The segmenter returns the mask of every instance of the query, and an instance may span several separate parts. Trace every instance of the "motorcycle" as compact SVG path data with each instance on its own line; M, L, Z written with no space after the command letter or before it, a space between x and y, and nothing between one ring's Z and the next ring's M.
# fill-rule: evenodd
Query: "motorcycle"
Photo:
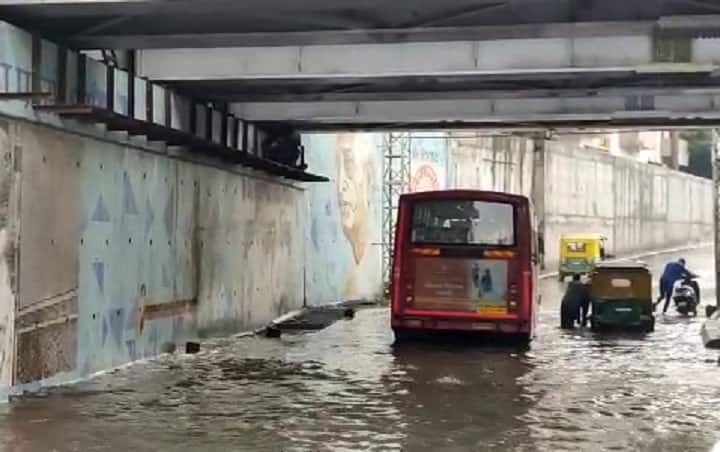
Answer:
M698 299L697 294L690 281L694 281L698 277L694 276L693 277L680 280L675 283L673 288L672 299L678 313L684 316L691 315L696 316L697 314Z

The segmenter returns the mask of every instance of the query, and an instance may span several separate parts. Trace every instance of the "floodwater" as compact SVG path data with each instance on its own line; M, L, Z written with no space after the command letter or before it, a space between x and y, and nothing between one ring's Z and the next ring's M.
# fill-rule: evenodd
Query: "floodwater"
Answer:
M361 310L353 321L341 321L323 331L283 336L281 340L258 338L221 340L205 345L201 354L159 358L85 383L14 401L0 412L0 451L390 451L575 451L594 450L661 451L709 451L720 438L720 379L716 353L702 348L699 331L703 319L681 319L672 312L658 323L656 332L644 338L594 335L588 332L564 332L558 329L558 299L562 289L556 281L544 280L540 335L528 351L425 344L394 347L386 309ZM711 252L704 250L684 253L691 268L701 273L705 298L713 298ZM656 268L673 255L646 260Z

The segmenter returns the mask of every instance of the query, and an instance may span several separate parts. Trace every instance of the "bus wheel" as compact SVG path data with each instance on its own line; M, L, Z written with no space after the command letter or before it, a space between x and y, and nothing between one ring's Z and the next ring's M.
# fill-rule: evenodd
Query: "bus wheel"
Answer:
M531 341L531 334L529 333L523 333L521 334L517 334L515 337L515 342L518 346L523 347L528 347Z
M415 332L411 330L398 328L394 328L393 331L395 338L395 342L404 342L409 341L415 338L416 336Z

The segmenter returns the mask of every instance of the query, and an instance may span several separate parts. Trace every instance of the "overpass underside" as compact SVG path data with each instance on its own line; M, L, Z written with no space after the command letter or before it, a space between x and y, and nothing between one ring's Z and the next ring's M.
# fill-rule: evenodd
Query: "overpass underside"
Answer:
M374 129L483 128L513 132L615 128L716 126L720 121L720 17L712 2L595 0L585 2L528 0L368 1L361 4L323 0L295 3L275 1L38 1L0 1L0 17L31 32L0 23L0 108L8 123L0 121L0 137L10 150L2 178L8 193L4 249L21 251L8 254L0 302L16 309L0 311L0 350L19 350L12 361L0 361L0 387L46 379L75 377L159 352L165 344L207 332L232 331L258 325L315 297L323 302L378 296L380 289L365 282L382 280L379 252L372 247L384 237L360 220L374 216L372 190L382 166L369 135L316 135L310 169L292 168L265 159L261 144L269 132L288 125L306 132ZM640 194L639 178L627 174L647 174L635 167L618 179ZM538 200L544 192L543 178L532 177L532 196ZM530 155L534 174L544 172L541 151ZM329 180L328 188L312 188L299 183ZM345 199L343 184L351 185L358 198ZM556 162L571 161L574 154L560 150ZM633 211L635 204L618 196L618 204ZM54 272L55 262L64 262L67 272Z
M195 1L161 3L144 0L100 2L43 2L28 0L1 2L0 16L76 49L113 49L121 58L125 50L135 57L130 71L197 99L216 102L250 123L291 122L304 129L440 127L538 128L713 125L719 118L720 13L711 1L695 0L629 2L613 0L583 2L535 0L474 1L456 0L439 4L426 0L413 0L396 6L377 0L355 4L317 0L297 6L277 1L249 2L217 1L210 5Z

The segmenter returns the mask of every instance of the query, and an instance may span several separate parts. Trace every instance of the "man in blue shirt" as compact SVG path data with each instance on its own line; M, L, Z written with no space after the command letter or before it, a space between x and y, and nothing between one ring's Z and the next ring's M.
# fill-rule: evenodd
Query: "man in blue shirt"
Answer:
M660 295L654 305L655 309L663 298L665 299L663 314L667 311L675 282L684 279L690 279L696 276L696 275L686 269L686 262L684 258L681 258L677 261L669 262L665 267L664 271L660 279ZM699 304L700 296L699 285L694 281L690 281L690 285L694 290Z

